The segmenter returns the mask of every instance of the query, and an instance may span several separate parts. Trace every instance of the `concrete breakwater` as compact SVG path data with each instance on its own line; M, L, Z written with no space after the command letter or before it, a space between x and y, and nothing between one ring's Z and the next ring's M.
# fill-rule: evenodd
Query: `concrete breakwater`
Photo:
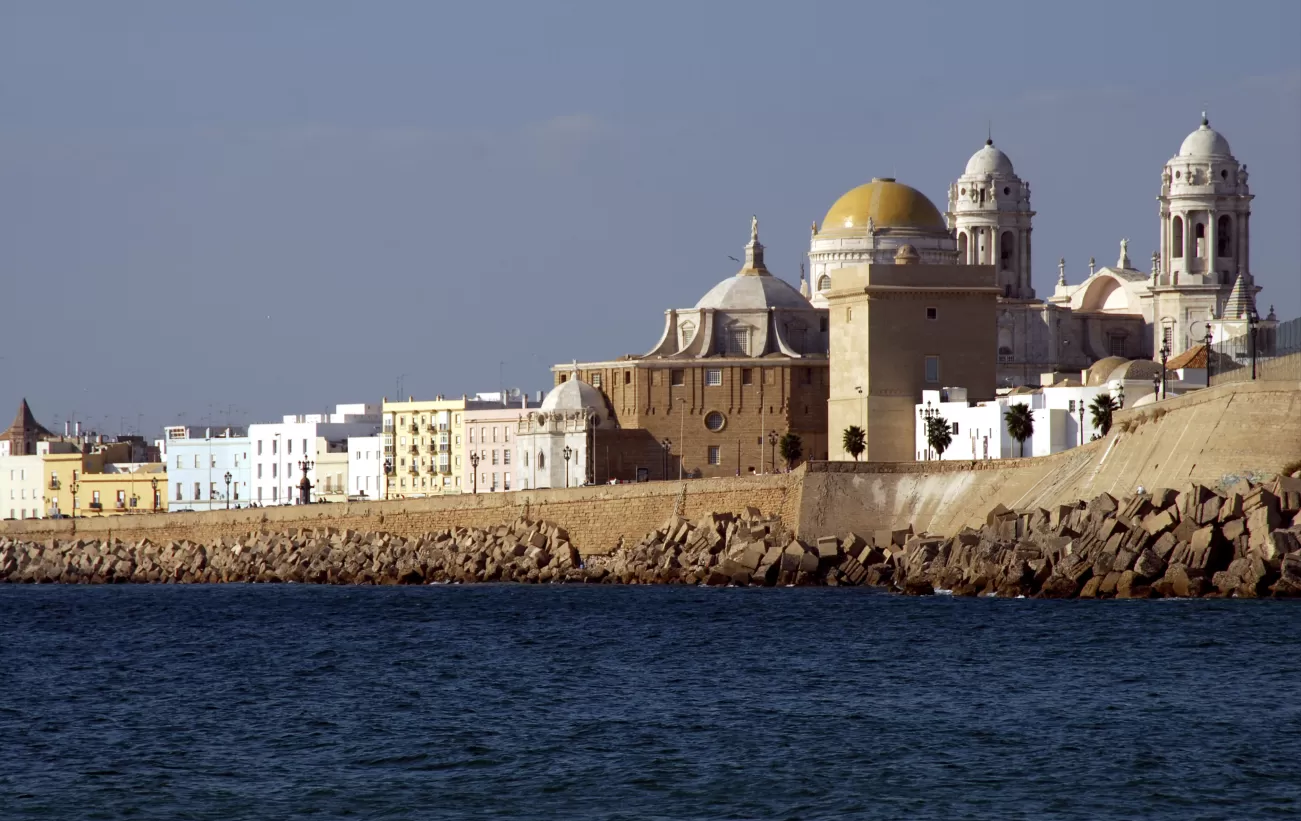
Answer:
M750 507L741 513L708 513L694 522L675 515L635 544L617 544L609 553L581 556L562 527L523 518L492 528L456 528L414 537L324 529L272 534L253 533L204 545L190 542L50 541L43 543L0 540L0 581L13 583L234 582L286 582L340 584L419 584L441 582L696 584L739 586L868 585L915 595L948 590L957 595L1035 596L1053 598L1125 598L1223 596L1301 596L1301 479L1281 476L1257 485L1244 479L1225 493L1199 485L1116 498L1106 493L1073 504L1013 511L997 505L980 528L966 528L947 538L905 528L800 541L775 517Z

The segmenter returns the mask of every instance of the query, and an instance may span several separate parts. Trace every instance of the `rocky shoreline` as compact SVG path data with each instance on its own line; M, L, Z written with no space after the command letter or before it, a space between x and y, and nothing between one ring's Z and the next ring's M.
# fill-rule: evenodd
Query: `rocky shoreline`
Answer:
M694 521L675 516L634 545L617 545L607 554L581 557L563 527L522 518L494 528L445 530L414 539L330 529L259 533L211 544L72 540L36 543L0 538L0 583L317 583L321 584L534 583L673 584L728 586L872 586L915 596L947 591L955 595L1058 598L1301 597L1301 478L1283 476L1257 484L1243 481L1224 492L1196 485L1181 490L1161 489L1118 499L1107 494L1050 510L993 509L982 527L943 537L907 529L821 538L810 544L793 537L779 520L750 507L741 513L712 513Z

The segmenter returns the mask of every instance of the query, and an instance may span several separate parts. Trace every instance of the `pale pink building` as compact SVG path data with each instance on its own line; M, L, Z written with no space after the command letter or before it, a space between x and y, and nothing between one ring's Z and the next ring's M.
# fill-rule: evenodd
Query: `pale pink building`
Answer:
M458 473L466 478L460 492L470 493L475 491L477 473L477 493L503 492L524 488L518 477L526 474L523 463L524 457L518 449L515 435L520 419L531 410L536 410L541 403L518 394L507 396L503 403L501 394L478 394L467 405L463 413L463 433L453 445L456 455ZM470 458L475 453L478 457L477 469Z

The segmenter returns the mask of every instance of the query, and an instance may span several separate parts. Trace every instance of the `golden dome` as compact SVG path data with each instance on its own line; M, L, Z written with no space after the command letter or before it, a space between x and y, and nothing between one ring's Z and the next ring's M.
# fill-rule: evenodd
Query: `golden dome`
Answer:
M904 228L947 233L947 226L940 212L925 195L909 186L901 184L890 178L878 178L857 187L840 197L827 213L822 225L822 231L866 228L869 218L876 228Z

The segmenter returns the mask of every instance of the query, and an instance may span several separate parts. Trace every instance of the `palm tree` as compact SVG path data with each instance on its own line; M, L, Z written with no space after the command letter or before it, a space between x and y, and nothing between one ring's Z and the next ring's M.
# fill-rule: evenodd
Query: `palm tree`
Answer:
M926 432L927 442L930 448L935 451L937 459L942 459L942 454L952 442L951 426L943 416L936 415L927 419L926 426Z
M842 440L843 449L853 457L855 461L858 461L861 455L865 450L865 433L861 427L852 425L844 430Z
M788 433L783 435L779 443L780 455L787 464L788 472L793 466L794 462L798 461L802 456L802 443L800 437L793 433Z
M1024 442L1033 436L1034 428L1032 413L1028 405L1021 403L1010 404L1005 414L1005 420L1009 435L1019 443L1021 456L1024 456Z
M1092 425L1099 430L1102 436L1107 435L1112 425L1113 413L1120 408L1119 402L1108 393L1101 393L1095 397L1090 406Z

